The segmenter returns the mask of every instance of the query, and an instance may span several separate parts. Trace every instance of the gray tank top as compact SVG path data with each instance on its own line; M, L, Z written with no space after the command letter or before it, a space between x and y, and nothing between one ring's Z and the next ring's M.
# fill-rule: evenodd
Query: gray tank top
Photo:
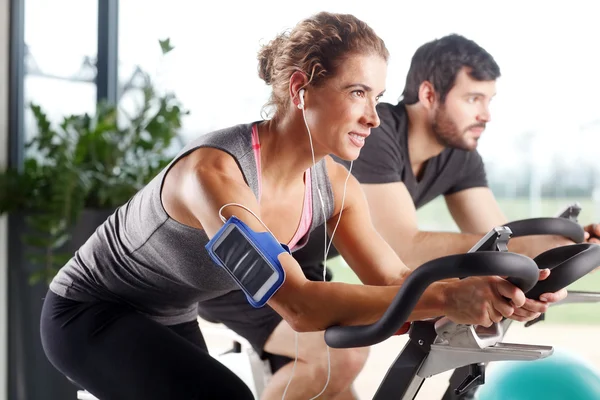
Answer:
M59 296L78 301L107 301L124 303L164 325L173 325L197 319L197 302L217 297L239 288L228 274L211 260L205 248L208 238L204 231L180 223L169 217L163 207L161 199L161 189L166 172L180 158L201 147L212 147L226 152L235 158L248 185L258 198L258 173L251 141L252 124L244 124L206 134L188 144L167 167L125 204L117 209L95 232L58 273L50 284L50 289ZM317 187L322 191L327 219L333 215L333 194L324 159L311 169L313 209L310 231L300 240L300 245L305 244L311 231L324 222Z

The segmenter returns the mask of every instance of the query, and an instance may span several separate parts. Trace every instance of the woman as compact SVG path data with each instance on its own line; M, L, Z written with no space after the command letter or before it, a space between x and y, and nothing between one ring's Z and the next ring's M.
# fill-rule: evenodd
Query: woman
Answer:
M299 23L289 35L281 35L259 53L259 76L274 88L270 104L276 109L271 119L225 129L205 135L188 145L165 170L117 211L89 239L53 280L42 313L42 341L49 360L63 373L101 399L251 399L251 393L239 378L210 357L196 320L196 303L239 289L234 280L208 256L205 246L221 227L223 220L235 215L256 232L264 231L263 222L279 241L294 249L303 245L312 228L326 221L331 233L343 213L335 232L335 246L349 263L367 268L374 267L401 282L409 271L373 229L358 182L327 155L332 154L349 161L357 158L370 129L380 124L375 107L385 87L388 53L383 41L365 23L350 15L320 13ZM290 253L278 256L287 278L268 303L297 331L320 331L329 326L372 323L380 317L398 290L398 286L366 286L307 281ZM524 302L524 294L500 278L470 278L462 281L432 285L424 294L410 319L447 315L457 322L488 324L512 313L513 307L499 295L507 296L518 306ZM244 207L221 207L232 202Z

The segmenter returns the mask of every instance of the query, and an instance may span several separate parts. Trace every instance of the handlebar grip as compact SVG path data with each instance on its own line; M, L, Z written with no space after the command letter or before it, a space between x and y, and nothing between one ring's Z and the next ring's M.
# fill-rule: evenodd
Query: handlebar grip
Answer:
M540 268L548 268L552 270L550 276L546 279L538 282L532 290L526 292L527 297L533 299L539 299L539 296L545 293L552 293L566 287L600 266L600 245L587 243L581 243L551 249L537 256L534 260Z
M330 347L340 348L370 346L386 339L397 331L409 317L424 291L434 282L445 279L475 276L494 276L498 275L511 277L524 292L532 289L539 277L539 270L537 265L532 259L519 254L507 252L483 251L442 257L428 262L414 270L403 283L390 305L379 320L370 325L352 326L333 326L325 330L325 341Z
M584 242L584 231L581 225L569 219L563 218L533 218L515 221L505 224L512 232L511 238L532 235L558 235L566 237L576 243L580 243Z

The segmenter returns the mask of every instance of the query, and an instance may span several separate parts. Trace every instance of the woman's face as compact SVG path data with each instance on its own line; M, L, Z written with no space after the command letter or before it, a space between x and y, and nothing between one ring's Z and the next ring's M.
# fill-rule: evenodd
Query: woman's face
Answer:
M387 70L387 63L383 58L377 55L351 55L339 64L336 75L330 77L321 85L317 87L309 86L306 90L304 97L306 119L311 132L316 152L335 155L342 159L350 161L357 158L366 138L370 133L371 128L377 127L380 122L376 110L376 106L385 89Z

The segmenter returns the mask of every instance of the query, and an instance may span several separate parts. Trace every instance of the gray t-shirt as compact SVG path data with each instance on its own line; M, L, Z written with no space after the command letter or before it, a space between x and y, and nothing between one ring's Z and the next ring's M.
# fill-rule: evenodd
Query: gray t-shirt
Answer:
M204 231L180 223L169 217L163 207L161 199L162 184L167 171L177 160L200 147L211 147L221 149L234 157L248 185L258 198L258 175L251 139L252 124L244 124L207 134L188 144L168 166L124 205L118 208L95 232L58 273L50 284L50 289L60 296L77 301L108 301L126 304L164 325L173 325L197 319L197 303L239 289L233 279L220 267L213 262L205 248L208 238ZM326 217L330 218L333 213L333 194L324 159L311 169L313 214L309 233L324 222L320 206L318 189L322 192ZM308 232L299 242L304 245L308 239Z
M456 149L446 148L439 155L428 160L419 180L414 176L408 152L408 121L406 109L403 103L393 105L386 103L381 103L376 107L381 123L379 127L371 130L371 135L367 138L358 158L353 164L352 173L362 184L380 184L396 182L403 182L411 196L417 209L429 202L440 195L449 195L470 188L488 186L484 165L481 157L477 151L467 151ZM341 162L348 168L349 162Z

